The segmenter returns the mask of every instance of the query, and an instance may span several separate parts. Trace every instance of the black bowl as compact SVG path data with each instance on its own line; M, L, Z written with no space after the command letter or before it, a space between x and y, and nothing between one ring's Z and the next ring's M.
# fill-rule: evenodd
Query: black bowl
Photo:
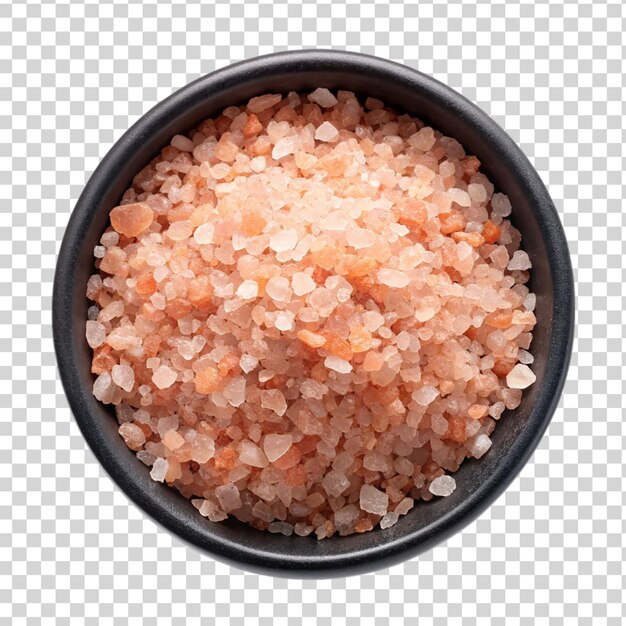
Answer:
M57 263L53 302L54 341L60 373L73 413L94 454L121 489L150 516L178 536L219 559L239 567L280 576L325 577L354 574L389 566L436 546L478 516L502 493L528 460L542 436L557 405L567 371L573 336L573 278L566 239L553 203L539 177L520 149L492 119L456 92L433 79L403 65L355 53L313 50L274 54L241 62L194 81L147 112L111 149L88 182L69 221ZM537 323L533 345L537 382L526 391L520 408L504 416L495 431L491 450L479 461L467 460L456 474L457 489L450 497L419 503L392 528L346 537L335 537L320 542L310 537L288 537L258 531L235 521L211 523L174 489L151 480L147 469L123 443L113 414L92 396L91 352L85 340L85 321L87 316L86 283L93 270L93 249L106 226L110 209L116 206L134 176L175 134L183 133L229 105L246 102L252 96L269 92L306 91L318 87L341 88L382 99L387 105L416 116L461 142L469 154L476 154L496 189L508 194L514 208L513 221L523 234L523 246L533 261L531 288L537 295Z

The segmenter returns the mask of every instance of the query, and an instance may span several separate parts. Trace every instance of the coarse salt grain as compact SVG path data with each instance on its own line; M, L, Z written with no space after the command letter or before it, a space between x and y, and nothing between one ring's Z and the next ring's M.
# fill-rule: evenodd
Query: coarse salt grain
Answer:
M482 458L492 444L490 434L505 410L515 410L522 402L522 389L533 383L531 344L537 298L525 286L532 262L519 247L520 235L507 219L512 205L479 170L480 163L455 140L389 109L379 100L368 97L363 108L352 93L317 89L307 96L271 94L251 98L246 107L228 106L219 118L171 141L171 145L136 177L93 252L98 270L88 281L87 342L93 350L94 397L114 406L121 438L150 469L152 479L173 485L213 523L233 516L276 533L323 538L392 526L415 505L412 496L447 495L455 488L452 473L466 457Z

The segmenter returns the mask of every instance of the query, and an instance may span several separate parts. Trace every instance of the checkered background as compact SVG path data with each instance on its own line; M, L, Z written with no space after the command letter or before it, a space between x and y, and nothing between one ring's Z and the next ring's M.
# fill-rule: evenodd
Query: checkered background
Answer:
M621 412L625 393L623 293L626 223L623 213L625 156L624 33L626 12L618 0L573 2L492 2L361 0L292 0L176 2L96 1L0 2L0 199L0 407L0 624L212 624L252 625L409 624L431 625L491 623L495 625L623 624L626 501L623 495L625 430ZM72 417L56 372L50 325L51 291L56 254L72 207L99 160L130 125L157 102L195 78L237 60L275 51L303 47L330 47L367 52L407 63L451 85L492 115L524 149L548 185L565 225L577 278L578 330L568 384L555 418L534 457L504 496L483 516L445 544L403 565L365 576L322 581L284 580L244 573L203 556L151 522L113 485L88 449Z

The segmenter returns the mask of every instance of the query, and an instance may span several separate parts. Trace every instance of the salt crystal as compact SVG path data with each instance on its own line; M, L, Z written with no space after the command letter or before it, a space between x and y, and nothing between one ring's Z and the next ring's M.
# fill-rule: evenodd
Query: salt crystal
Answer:
M110 401L110 394L112 382L112 379L109 373L104 372L98 376L95 380L93 384L92 392L95 397L102 402L106 402Z
M262 468L268 466L268 460L266 456L260 448L250 441L245 440L241 442L241 450L239 456L240 462L254 467L258 467Z
M390 268L382 268L378 271L377 276L379 282L393 288L403 288L409 285L410 279L408 275L401 271Z
M287 409L287 404L283 394L279 389L261 390L261 404L262 408L270 409L279 416L283 416Z
M215 494L222 509L226 514L241 507L242 503L239 491L233 483L227 483L229 484L222 485L215 488Z
M327 472L321 483L328 495L332 497L338 497L350 486L350 482L344 473L332 469L331 471Z
M306 273L302 272L295 272L292 277L292 287L294 294L298 297L309 293L316 288L316 284L314 280Z
M466 191L456 188L451 188L447 192L452 201L456 203L462 207L468 207L471 205L471 201L470 197Z
M308 95L308 100L315 103L324 108L329 108L335 106L338 102L336 98L328 89L324 88L316 88L312 93Z
M270 434L265 437L263 444L263 449L268 459L272 463L283 456L288 451L292 444L293 440L292 435L288 434L283 435L277 434Z
M373 514L382 516L386 514L388 510L389 500L387 494L368 484L364 484L360 490L359 500L360 508L363 510Z
M439 395L438 391L434 386L425 385L412 393L412 399L418 404L422 406L427 406L435 400Z
M91 348L95 348L103 344L106 339L106 332L105 327L100 323L89 319L86 323L86 338L88 343Z
M513 389L524 389L533 384L536 380L536 376L527 365L519 363L506 375L506 381L508 386Z
M245 402L246 392L246 380L242 377L236 377L231 379L224 388L222 393L232 407L239 407Z
M273 522L268 525L268 531L274 533L281 534L285 536L291 536L294 531L294 526L285 522Z
M389 528L396 524L399 518L399 514L395 512L387 512L383 517L380 522L380 528L383 529Z
M506 217L510 215L512 209L511 204L508 198L505 194L499 193L493 193L491 200L491 206L494 213L502 217Z
M280 252L294 249L298 241L298 234L296 230L290 229L278 231L270 237L269 246L273 251Z
M172 146L183 152L193 152L195 146L193 142L189 139L181 135L175 135L172 139L170 143Z
M337 372L341 374L346 374L350 373L353 369L351 363L334 355L330 355L325 358L324 365L329 369Z
M119 234L114 231L107 231L102 235L100 239L100 243L106 248L116 246L119 242Z
M525 350L521 349L520 349L518 353L518 358L520 362L521 363L527 365L531 364L534 362L534 358L532 354Z
M151 478L155 481L159 482L163 482L167 473L169 468L169 464L167 460L163 458L156 458L152 466L152 469L150 473Z
M451 495L456 488L456 480L452 477L445 474L434 479L429 486L429 490L433 495L445 497Z
M269 94L251 98L248 102L247 107L250 111L254 113L258 113L263 111L274 106L280 102L283 97L279 94Z
M242 282L237 289L236 294L237 296L246 300L256 298L258 294L258 283L253 280L247 279Z
M129 365L114 365L112 369L112 379L114 383L129 393L134 388L135 377L134 371Z
M160 389L164 389L168 388L173 385L177 378L177 372L165 365L162 365L153 373L152 378L153 383Z
M337 128L330 122L326 121L321 124L316 130L315 135L315 139L320 141L327 142L331 142L338 138L339 134Z
M523 304L524 307L529 311L534 311L536 306L536 295L533 293L529 293L525 298Z
M106 249L104 246L95 246L93 252L93 257L102 259L105 255Z
M290 298L290 284L288 279L282 276L272 277L268 282L265 289L268 296L272 299L279 302L288 302Z
M471 439L465 442L465 446L469 453L475 458L480 458L490 449L492 442L488 435L484 434L479 434Z
M199 225L193 234L193 238L199 245L207 245L212 243L215 229L215 225L210 222Z
M288 155L293 154L297 150L298 146L296 139L293 137L285 137L278 140L274 147L272 151L272 159L279 160Z
M257 357L249 354L243 354L240 358L239 363L240 367L246 374L251 372L257 367L259 362Z
M292 330L294 327L294 321L295 317L293 313L288 311L284 312L279 312L276 316L274 324L275 328L281 331L286 332Z
M526 270L531 268L532 264L527 253L520 250L514 252L513 256L507 265L507 269L512 271L515 270Z

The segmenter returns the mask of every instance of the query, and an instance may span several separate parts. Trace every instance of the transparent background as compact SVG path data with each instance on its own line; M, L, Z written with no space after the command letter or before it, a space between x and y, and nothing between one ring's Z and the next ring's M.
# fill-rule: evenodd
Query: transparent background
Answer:
M411 624L430 625L491 623L495 625L621 624L624 617L624 432L624 213L624 10L619 2L327 2L125 2L2 2L0 6L0 239L0 473L0 624L207 624L229 620L231 625L362 625ZM331 47L372 53L414 66L457 89L493 116L523 148L547 184L565 225L577 278L578 329L571 369L559 410L534 457L503 497L483 516L445 544L405 564L372 575L316 582L276 579L246 573L212 561L159 528L130 503L102 471L78 431L57 378L50 329L51 288L56 254L72 207L98 161L133 122L157 102L200 75L237 60L275 51L303 47Z

